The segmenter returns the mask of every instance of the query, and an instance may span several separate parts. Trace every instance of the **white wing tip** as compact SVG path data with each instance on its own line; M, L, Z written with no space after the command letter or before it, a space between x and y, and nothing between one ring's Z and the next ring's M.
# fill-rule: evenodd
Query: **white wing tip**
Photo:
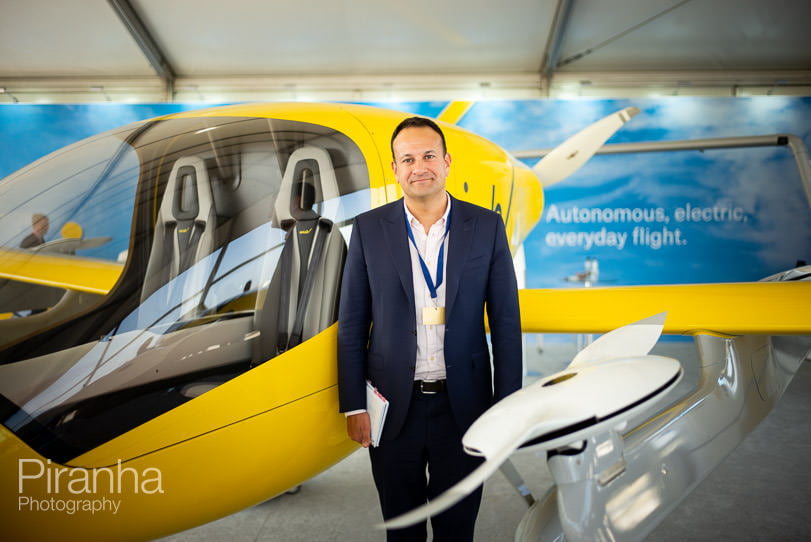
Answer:
M630 106L620 111L619 114L620 117L623 122L627 122L634 116L640 113L640 110L634 106Z

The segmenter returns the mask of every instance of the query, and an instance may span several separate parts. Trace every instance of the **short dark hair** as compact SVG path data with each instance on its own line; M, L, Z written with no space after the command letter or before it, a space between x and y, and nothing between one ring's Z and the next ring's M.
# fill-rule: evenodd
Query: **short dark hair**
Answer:
M404 119L394 130L391 139L390 145L393 159L397 160L394 155L393 144L394 140L400 132L407 128L422 127L427 127L438 133L441 139L443 155L447 154L447 148L444 134L436 122L429 118L423 117L415 116Z

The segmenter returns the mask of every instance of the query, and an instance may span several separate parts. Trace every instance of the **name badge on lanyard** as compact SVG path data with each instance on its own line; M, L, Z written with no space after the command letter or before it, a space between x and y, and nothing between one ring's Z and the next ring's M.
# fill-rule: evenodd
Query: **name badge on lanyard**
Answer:
M422 312L422 325L444 325L445 321L445 307L440 307L430 306L428 307L423 307Z
M436 274L436 283L432 279L429 270L417 246L411 226L406 215L404 215L409 238L416 250L418 257L421 269L432 299L436 302L438 289L443 282L444 256L445 241L449 232L451 213L449 213L446 223L446 228L441 241L438 258ZM445 307L432 306L422 308L422 325L443 325L445 322Z

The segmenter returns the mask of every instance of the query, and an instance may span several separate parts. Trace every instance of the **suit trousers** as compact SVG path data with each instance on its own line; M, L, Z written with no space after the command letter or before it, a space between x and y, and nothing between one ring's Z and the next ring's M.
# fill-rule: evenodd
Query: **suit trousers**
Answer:
M384 519L394 518L425 503L454 485L482 463L482 459L464 453L461 442L463 433L459 429L453 416L447 392L425 394L414 390L405 423L396 438L382 442L378 448L369 447L373 475L378 492ZM446 511L431 518L433 541L438 542L473 541L474 529L482 494L481 485L476 491ZM427 525L425 521L416 525L401 529L387 530L387 542L425 541L427 537Z

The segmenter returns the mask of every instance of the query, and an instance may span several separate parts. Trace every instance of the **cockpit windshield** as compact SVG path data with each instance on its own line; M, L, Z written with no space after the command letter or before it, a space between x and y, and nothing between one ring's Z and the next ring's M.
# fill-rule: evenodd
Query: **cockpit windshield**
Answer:
M40 283L10 280L0 281L0 386L0 420L41 454L58 461L70 459L266 361L325 329L336 321L338 294L350 219L369 205L368 171L361 152L352 140L335 130L302 122L249 118L180 118L146 122L97 136L45 158L0 182L0 246L35 258L50 253L79 261L89 270L99 261L118 262L122 274L106 295L60 290ZM23 248L41 216L47 217L49 229L37 243Z
M78 252L85 256L115 260L128 246L131 217L140 170L138 157L134 149L126 143L127 136L138 128L101 135L81 142L51 155L12 175L0 182L0 247L20 247L43 252L73 253ZM33 234L37 238L35 243L23 241ZM110 237L111 232L118 233L115 238Z

